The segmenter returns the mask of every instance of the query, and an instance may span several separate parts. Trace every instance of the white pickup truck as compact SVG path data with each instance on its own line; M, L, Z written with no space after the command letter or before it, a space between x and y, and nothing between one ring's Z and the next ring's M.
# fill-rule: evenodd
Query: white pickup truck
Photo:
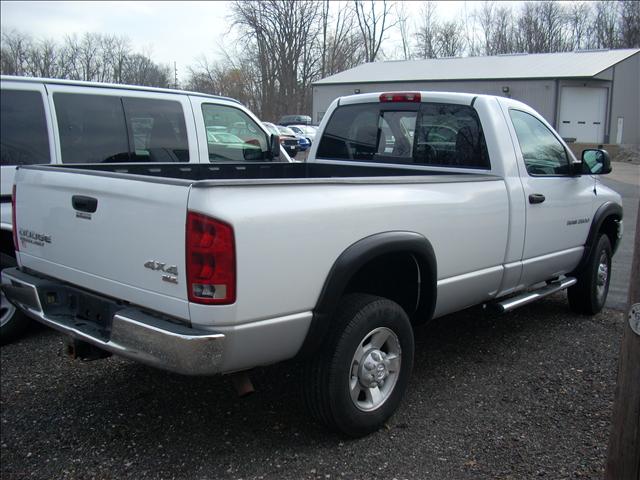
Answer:
M18 267L2 272L2 287L8 299L29 316L76 339L77 345L88 345L163 369L188 374L232 373L297 357L305 362L304 392L311 414L326 425L351 436L364 435L380 427L397 408L407 388L414 354L413 326L482 302L503 312L566 288L572 309L591 315L602 309L607 296L612 256L622 234L621 196L601 184L596 175L610 172L609 156L603 150L585 150L577 161L558 135L540 115L522 103L499 97L454 93L396 92L351 96L337 99L328 110L306 163L143 164L30 166L17 169L13 198L14 230Z

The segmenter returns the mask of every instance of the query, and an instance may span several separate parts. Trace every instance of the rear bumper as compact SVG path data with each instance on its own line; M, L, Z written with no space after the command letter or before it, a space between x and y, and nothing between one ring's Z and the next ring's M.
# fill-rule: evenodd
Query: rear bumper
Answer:
M20 271L16 267L2 270L2 289L7 299L20 308L30 317L54 329L113 353L155 367L187 375L207 375L221 373L226 336L222 333L194 329L174 323L169 320L65 284Z

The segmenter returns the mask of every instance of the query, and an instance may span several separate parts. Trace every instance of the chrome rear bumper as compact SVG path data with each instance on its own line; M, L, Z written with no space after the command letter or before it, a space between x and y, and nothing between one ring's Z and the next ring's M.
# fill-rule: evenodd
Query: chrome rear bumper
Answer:
M222 365L225 340L225 334L193 329L138 309L63 283L26 273L16 268L2 270L2 290L10 301L30 317L54 329L113 353L158 368L188 375L207 375L219 373Z

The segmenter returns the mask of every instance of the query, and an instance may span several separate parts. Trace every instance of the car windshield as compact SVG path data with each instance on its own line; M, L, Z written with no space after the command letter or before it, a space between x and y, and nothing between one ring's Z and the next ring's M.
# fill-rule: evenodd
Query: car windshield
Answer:
M295 134L293 130L287 127L281 126L277 126L277 128L281 134L292 136L295 136Z
M271 134L280 135L280 133L278 129L274 124L267 122L263 122L263 124Z
M297 132L307 134L315 134L317 130L316 131L316 127L312 126L304 125L299 125L291 126L290 124L289 128L290 128Z

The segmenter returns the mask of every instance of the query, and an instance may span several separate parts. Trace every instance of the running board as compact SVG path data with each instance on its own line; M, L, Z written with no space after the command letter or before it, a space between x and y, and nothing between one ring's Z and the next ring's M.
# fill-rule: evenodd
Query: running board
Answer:
M577 283L576 278L571 277L567 277L560 280L554 281L539 289L531 291L500 301L490 303L489 307L497 312L502 313L510 311L514 309L533 302L547 296L567 288Z

